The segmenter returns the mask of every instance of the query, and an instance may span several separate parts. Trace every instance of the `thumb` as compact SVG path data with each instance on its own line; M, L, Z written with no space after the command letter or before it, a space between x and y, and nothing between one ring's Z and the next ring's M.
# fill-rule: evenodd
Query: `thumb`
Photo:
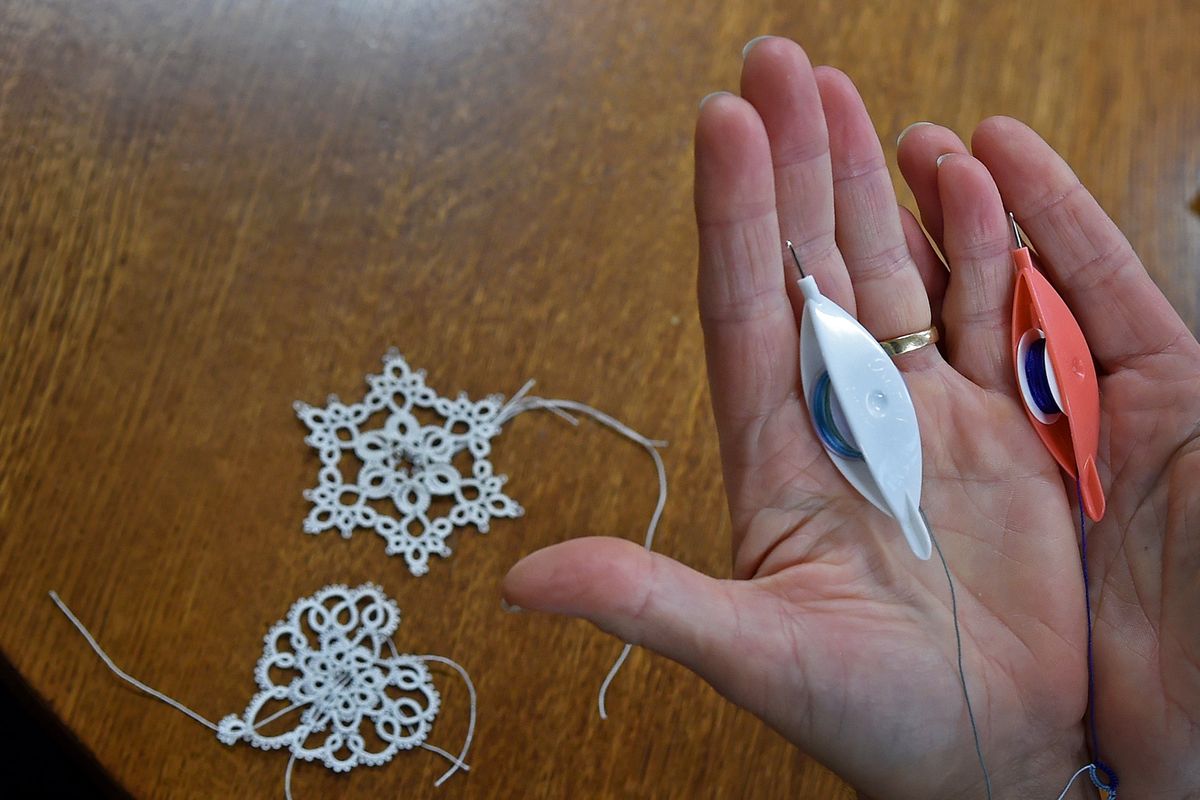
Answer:
M746 655L770 639L747 626L763 616L737 604L747 601L761 608L756 591L747 583L713 579L665 556L648 551L630 541L608 537L587 537L560 543L531 554L511 568L502 585L505 601L522 608L585 618L625 642L645 646L692 669L728 696L732 679L740 682L746 678Z

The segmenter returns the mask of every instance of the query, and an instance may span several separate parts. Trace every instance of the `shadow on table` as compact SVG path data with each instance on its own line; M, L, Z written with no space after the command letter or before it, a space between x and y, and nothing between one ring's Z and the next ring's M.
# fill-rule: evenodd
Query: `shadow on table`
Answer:
M129 798L128 794L119 788L81 743L74 736L29 689L7 661L0 657L0 720L9 734L0 748L1 793L8 797L35 798Z

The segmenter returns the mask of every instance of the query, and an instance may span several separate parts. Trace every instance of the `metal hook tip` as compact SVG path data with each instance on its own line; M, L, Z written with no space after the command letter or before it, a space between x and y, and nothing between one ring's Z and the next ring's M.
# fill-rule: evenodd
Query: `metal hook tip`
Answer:
M792 256L798 270L802 278L807 277L805 272L801 264L800 260L791 240L786 240L786 245Z

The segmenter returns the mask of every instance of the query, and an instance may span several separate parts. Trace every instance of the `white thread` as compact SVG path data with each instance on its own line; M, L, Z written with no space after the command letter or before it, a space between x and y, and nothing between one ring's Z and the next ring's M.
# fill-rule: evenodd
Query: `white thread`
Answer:
M530 379L506 402L497 415L497 424L501 425L505 424L515 416L531 407L541 407L550 411L574 426L579 426L579 420L557 407L536 405L536 402L545 402L538 398L527 398L528 393L536 384L536 380ZM526 399L535 401L535 405L523 404Z
M1082 774L1090 771L1092 774L1092 779L1095 783L1094 773L1095 765L1090 763L1075 772L1071 777L1066 786L1056 800L1064 800L1077 778Z
M285 797L291 800L291 781L296 759L319 760L335 771L347 771L360 764L375 766L388 762L397 750L421 747L447 759L453 766L434 783L438 787L457 771L471 769L464 761L473 740L477 716L476 689L464 667L451 659L434 654L400 655L391 637L399 623L399 607L375 585L365 584L353 590L334 584L294 603L286 620L275 624L265 638L265 647L254 673L261 689L241 716L230 715L215 724L178 701L136 679L117 666L82 623L53 590L48 595L110 670L124 681L216 732L219 740L230 745L241 739L265 751L285 746L291 751L284 778ZM462 751L457 757L424 741L441 705L426 662L439 662L455 668L467 685L470 697L470 719ZM260 728L304 706L297 728L276 736L259 735ZM369 721L387 746L380 752L367 751L359 727ZM257 717L265 702L288 699L294 702L258 721ZM299 674L287 685L274 684L270 673L274 668ZM318 747L307 746L310 738L327 730L331 732ZM384 692L388 688L405 693L398 700ZM379 650L386 644L393 657L384 658ZM285 636L288 650L277 647ZM316 647L311 646L310 632L317 637ZM349 758L337 755L349 750Z
M602 720L607 720L606 701L606 695L610 685L625 662L632 650L632 644L625 643L620 654L606 675L602 683L598 693L598 703L599 713Z
M455 764L456 768L460 768L465 771L469 771L470 767L452 755L438 747L423 742L420 747L435 753L445 758ZM290 757L285 770L284 782L285 794L286 800L293 800L291 789L292 773L297 757L294 752ZM440 785L440 782L434 785Z
M322 464L317 485L303 494L313 505L304 522L304 530L311 535L334 529L347 539L357 530L372 530L385 540L388 555L402 555L414 576L428 573L430 555L448 557L452 552L446 540L457 527L471 526L486 534L492 518L519 517L524 510L501 490L507 477L495 474L489 459L492 439L501 432L502 395L493 395L475 403L464 392L455 399L443 398L425 384L425 372L411 369L401 355L393 349L385 355L383 373L366 377L369 388L361 402L347 405L332 395L324 408L296 402L295 411L310 432L304 441L317 450ZM438 424L422 424L416 413L441 417ZM356 458L361 465L356 474L345 472L344 464ZM379 414L387 414L382 424L373 428L363 427ZM448 501L449 510L438 517L436 501ZM469 471L458 468L465 457L470 461Z
M293 768L297 757L295 753L292 753L288 761L285 771L284 781L285 795L285 800L293 800L291 790L291 784Z
M437 746L425 742L418 746L421 748L434 753L449 761L464 771L470 771L471 767L467 764L445 750Z
M470 770L464 761L471 745L475 732L477 709L477 696L475 687L467 671L454 660L438 655L428 654L414 656L414 658L441 663L449 666L456 670L465 682L469 693L470 711L468 729L462 749L457 757L450 756L439 748L435 750L448 758L453 762L453 766L435 782L435 786L439 787L459 769ZM427 749L435 749L432 745Z
M385 645L395 652L392 637L400 623L400 611L395 602L372 583L353 588L335 584L294 602L285 619L275 624L264 638L264 651L255 668L255 681L260 689L240 715L230 715L219 721L218 738L229 746L240 740L264 750L285 747L304 761L318 760L333 771L348 771L359 765L378 766L390 760L398 751L416 748L426 739L441 705L428 668L418 658L396 654L389 659L380 651ZM270 736L259 733L260 727L303 705L304 710L292 730ZM261 720L258 716L267 703L288 700L291 705ZM373 750L359 731L373 728L384 746ZM284 680L277 683L272 672L284 672ZM388 691L402 693L397 700Z
M60 598L58 594L52 590L48 593L52 600L84 638L93 650L113 673L142 692L172 707L212 730L217 731L218 726L180 702L149 686L128 674L119 667L115 663L101 647L89 631Z
M659 497L648 526L643 547L651 552L656 531L665 507L668 489L665 466L657 449L668 445L665 441L649 439L618 420L588 405L574 401L524 396L534 383L530 380L498 414L499 424L503 425L517 415L531 409L543 409L565 416L565 408L589 416L646 449L651 456L655 466L659 483ZM598 694L598 708L601 719L607 720L606 695L613 680L625 662L632 649L632 644L625 643L621 652L601 684Z

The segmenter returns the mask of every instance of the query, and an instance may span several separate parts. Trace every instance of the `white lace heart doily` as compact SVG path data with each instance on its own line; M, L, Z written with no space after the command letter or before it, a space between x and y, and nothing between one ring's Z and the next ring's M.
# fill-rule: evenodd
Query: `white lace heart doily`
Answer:
M311 596L298 599L284 620L275 624L266 635L264 651L254 671L259 690L242 714L226 716L218 725L217 738L230 745L243 740L263 750L286 748L296 757L308 761L318 760L334 771L347 771L359 765L377 766L390 760L397 752L423 745L439 709L440 698L424 660L396 652L390 638L400 624L400 608L375 585L365 584L354 589L339 585L327 586ZM289 720L296 715L294 726L282 733L267 735L259 731L277 720ZM273 703L279 707L272 713L264 713L264 708Z
M331 770L344 773L359 765L376 766L389 762L398 751L421 747L451 761L451 766L434 784L439 786L458 771L471 769L464 761L474 736L478 698L469 674L457 661L437 654L399 654L392 638L401 618L398 606L372 583L353 588L333 584L295 602L284 620L275 624L265 637L265 649L254 671L259 690L241 715L229 715L216 724L183 703L151 687L120 668L55 592L49 592L52 600L114 674L146 694L165 703L213 731L221 742L230 746L242 740L262 750L288 749L291 753L284 777L284 796L291 800L291 778L295 760L318 761ZM441 704L427 664L433 662L450 667L461 676L469 692L470 716L463 748L456 756L426 741Z

